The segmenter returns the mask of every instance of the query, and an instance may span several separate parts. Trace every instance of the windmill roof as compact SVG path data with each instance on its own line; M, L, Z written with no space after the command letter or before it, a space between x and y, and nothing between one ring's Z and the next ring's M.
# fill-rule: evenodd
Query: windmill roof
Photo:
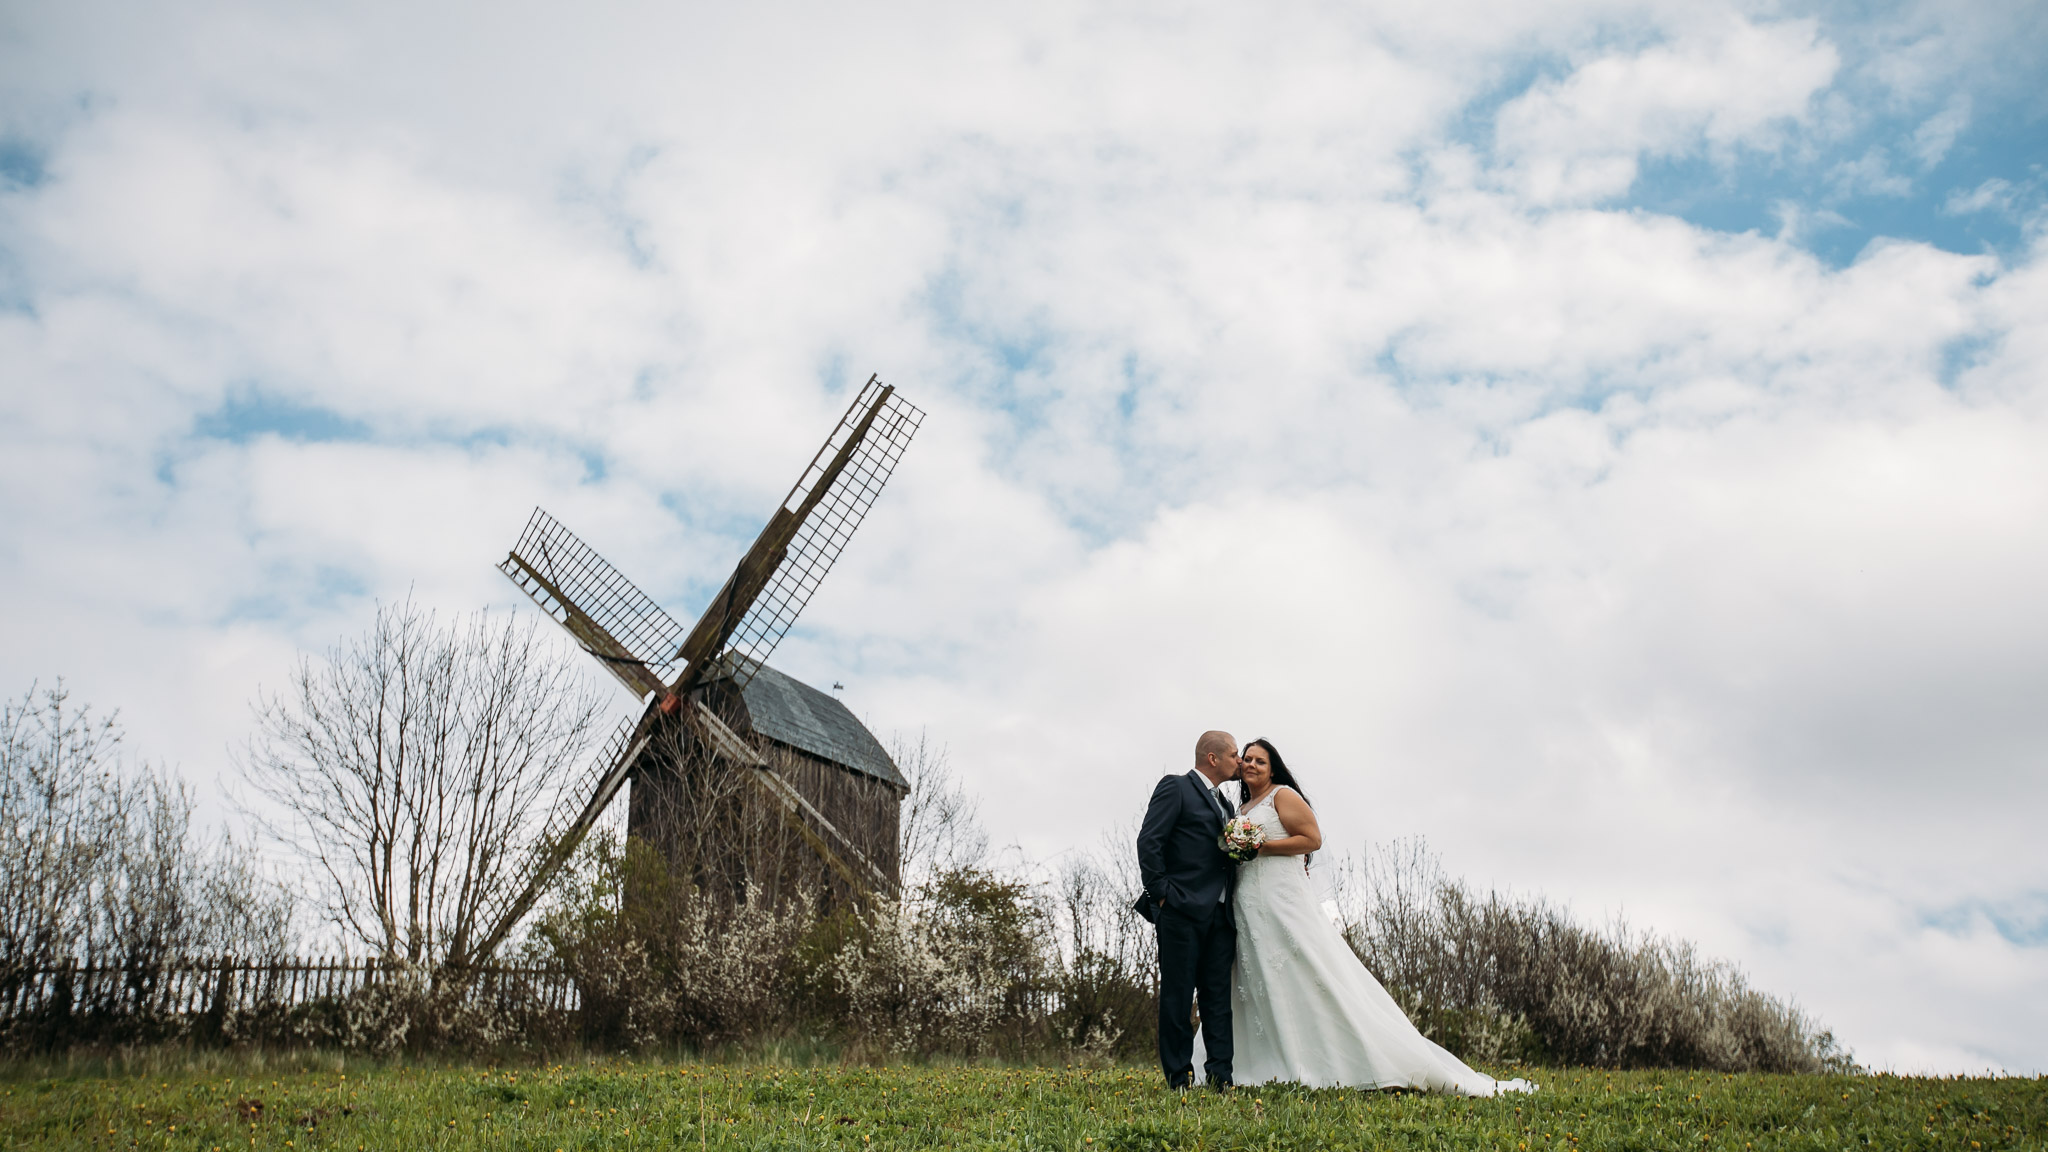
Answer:
M765 737L903 788L909 787L882 745L839 699L762 664L742 691L752 728Z

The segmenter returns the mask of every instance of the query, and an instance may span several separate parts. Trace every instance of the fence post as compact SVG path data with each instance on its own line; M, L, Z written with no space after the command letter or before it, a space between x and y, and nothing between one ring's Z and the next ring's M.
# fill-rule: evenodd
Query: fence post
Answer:
M233 990L233 980L234 958L230 955L219 959L219 972L213 984L211 1000L204 1013L198 1033L198 1038L208 1043L224 1043L226 1036L226 1018L228 1000Z
M44 1047L55 1049L61 1040L70 1040L76 972L76 960L67 957L56 969L44 1022Z

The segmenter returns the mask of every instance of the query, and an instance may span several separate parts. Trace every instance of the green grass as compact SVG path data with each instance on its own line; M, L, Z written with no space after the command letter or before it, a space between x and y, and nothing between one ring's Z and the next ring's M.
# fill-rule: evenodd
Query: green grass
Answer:
M18 1067L0 1078L0 1148L291 1149L676 1149L1058 1148L1090 1152L1173 1149L2041 1149L2048 1138L2048 1079L1733 1076L1678 1072L1537 1071L1538 1095L1476 1101L1412 1094L1245 1088L1228 1097L1168 1094L1154 1070L982 1067L792 1067L627 1061L498 1069L367 1064L330 1057L302 1059L290 1070L215 1058L208 1067L159 1060L157 1071Z

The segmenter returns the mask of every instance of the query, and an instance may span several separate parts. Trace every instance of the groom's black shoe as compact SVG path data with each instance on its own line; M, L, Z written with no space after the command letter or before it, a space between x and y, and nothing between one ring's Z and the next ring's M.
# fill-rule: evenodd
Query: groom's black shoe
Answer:
M1236 1086L1233 1081L1225 1080L1215 1080L1210 1082L1210 1086L1215 1093L1220 1094L1225 1094L1234 1091Z

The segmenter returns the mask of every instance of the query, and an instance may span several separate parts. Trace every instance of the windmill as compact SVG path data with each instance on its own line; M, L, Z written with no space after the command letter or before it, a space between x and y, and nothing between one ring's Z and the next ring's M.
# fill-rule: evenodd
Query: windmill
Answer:
M722 769L741 773L776 809L833 876L858 895L883 897L895 892L895 806L905 786L884 751L839 702L768 667L765 661L818 587L883 487L924 416L877 378L870 378L705 611L687 631L587 545L538 507L500 569L646 707L641 715L622 724L567 794L587 798L580 808L561 807L499 902L484 908L477 921L488 928L466 958L488 958L527 912L628 780L650 767L656 741L680 736ZM887 843L860 835L823 809L835 807L802 779L817 763L848 768L887 806ZM728 721L733 715L763 736L770 756Z

